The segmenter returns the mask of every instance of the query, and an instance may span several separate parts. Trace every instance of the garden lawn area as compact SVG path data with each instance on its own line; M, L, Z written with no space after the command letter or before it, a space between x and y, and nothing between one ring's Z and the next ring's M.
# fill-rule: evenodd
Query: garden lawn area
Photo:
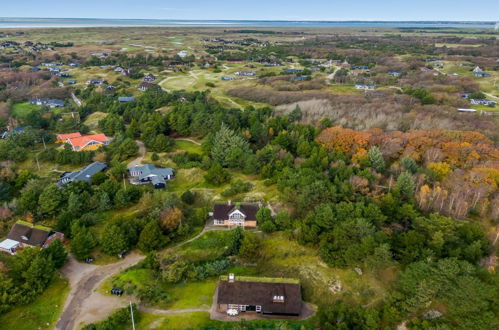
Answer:
M173 310L177 310L191 308L205 308L207 309L211 307L214 293L219 279L213 278L202 282L193 282L181 283L173 285L169 285L166 287L166 291L171 300L168 304L162 307Z
M183 150L192 153L202 154L202 152L201 145L198 145L192 142L185 140L175 140L176 149L179 150Z
M197 329L201 328L209 323L211 325L222 325L224 322L215 321L211 321L209 313L205 312L184 313L180 314L162 315L157 315L142 313L142 311L140 321L136 325L136 329Z
M0 316L0 328L5 329L19 330L46 329L53 329L57 321L69 289L67 281L57 276L49 287L38 297L32 303L22 306L16 307L9 312Z
M99 112L95 112L91 114L85 119L84 124L84 125L88 126L93 132L98 126L98 122L103 119L108 115L107 113Z
M207 261L216 259L222 255L227 247L231 232L229 231L208 231L197 239L173 250L174 251L166 251L166 253L179 255L180 259L188 262Z
M23 102L25 103L18 103L13 105L12 108L12 116L15 118L23 119L27 117L31 112L41 109L41 107L37 105L33 105L28 102Z

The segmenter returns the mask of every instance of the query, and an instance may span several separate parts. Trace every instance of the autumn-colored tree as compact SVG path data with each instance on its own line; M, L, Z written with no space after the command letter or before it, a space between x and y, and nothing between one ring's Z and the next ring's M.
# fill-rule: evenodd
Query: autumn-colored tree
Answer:
M352 154L356 152L358 148L362 148L366 149L369 141L370 133L363 131L357 131L336 126L323 130L317 139L319 143L331 150L339 151L343 152L347 154Z
M174 230L179 226L183 219L183 214L181 210L175 207L170 207L163 209L159 214L159 223L162 229L167 232L170 232Z

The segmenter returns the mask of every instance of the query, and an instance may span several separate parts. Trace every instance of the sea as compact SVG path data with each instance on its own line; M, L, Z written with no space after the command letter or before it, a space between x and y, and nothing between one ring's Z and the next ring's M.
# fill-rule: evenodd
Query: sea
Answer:
M305 28L349 27L364 28L418 28L422 29L455 28L498 29L498 25L496 22L436 21L291 21L279 20L275 21L253 20L185 20L163 19L112 19L90 18L0 18L0 28L23 28L78 27L162 27L235 27L276 28L280 27Z

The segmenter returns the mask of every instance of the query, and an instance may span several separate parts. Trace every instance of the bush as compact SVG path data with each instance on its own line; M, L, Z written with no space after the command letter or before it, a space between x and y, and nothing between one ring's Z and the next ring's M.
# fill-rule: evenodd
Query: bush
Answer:
M241 193L245 193L250 191L252 189L253 185L251 183L240 181L242 180L237 180L231 184L230 187L223 191L221 194L224 197L230 197Z

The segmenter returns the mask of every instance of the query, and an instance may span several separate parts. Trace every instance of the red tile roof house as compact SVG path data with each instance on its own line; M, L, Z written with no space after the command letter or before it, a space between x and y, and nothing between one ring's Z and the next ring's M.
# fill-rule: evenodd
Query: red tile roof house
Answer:
M58 135L55 142L62 143L67 143L71 145L73 151L95 150L101 147L101 146L108 145L111 139L103 134L99 134L87 135L83 136L78 132L75 133L63 134Z
M16 251L25 247L37 247L46 248L56 239L64 240L64 234L59 232L54 231L49 228L39 226L35 226L26 222L17 222L11 229L5 240L0 243L0 251L12 254L15 254Z
M79 137L83 136L80 134L82 133L77 132L73 133L61 134L57 135L56 139L56 143L66 143L68 139L77 138L75 137Z
M213 224L217 226L222 226L235 227L235 226L255 228L257 225L257 221L256 214L259 210L259 206L255 204L247 204L237 203L233 204L229 200L228 203L220 203L214 205L213 218Z
M298 280L286 278L268 278L237 276L233 274L229 274L229 276L221 276L217 289L216 302L216 307L218 311L230 315L236 315L242 313L252 312L265 314L293 316L297 316L301 314L303 303L301 293L301 286Z

